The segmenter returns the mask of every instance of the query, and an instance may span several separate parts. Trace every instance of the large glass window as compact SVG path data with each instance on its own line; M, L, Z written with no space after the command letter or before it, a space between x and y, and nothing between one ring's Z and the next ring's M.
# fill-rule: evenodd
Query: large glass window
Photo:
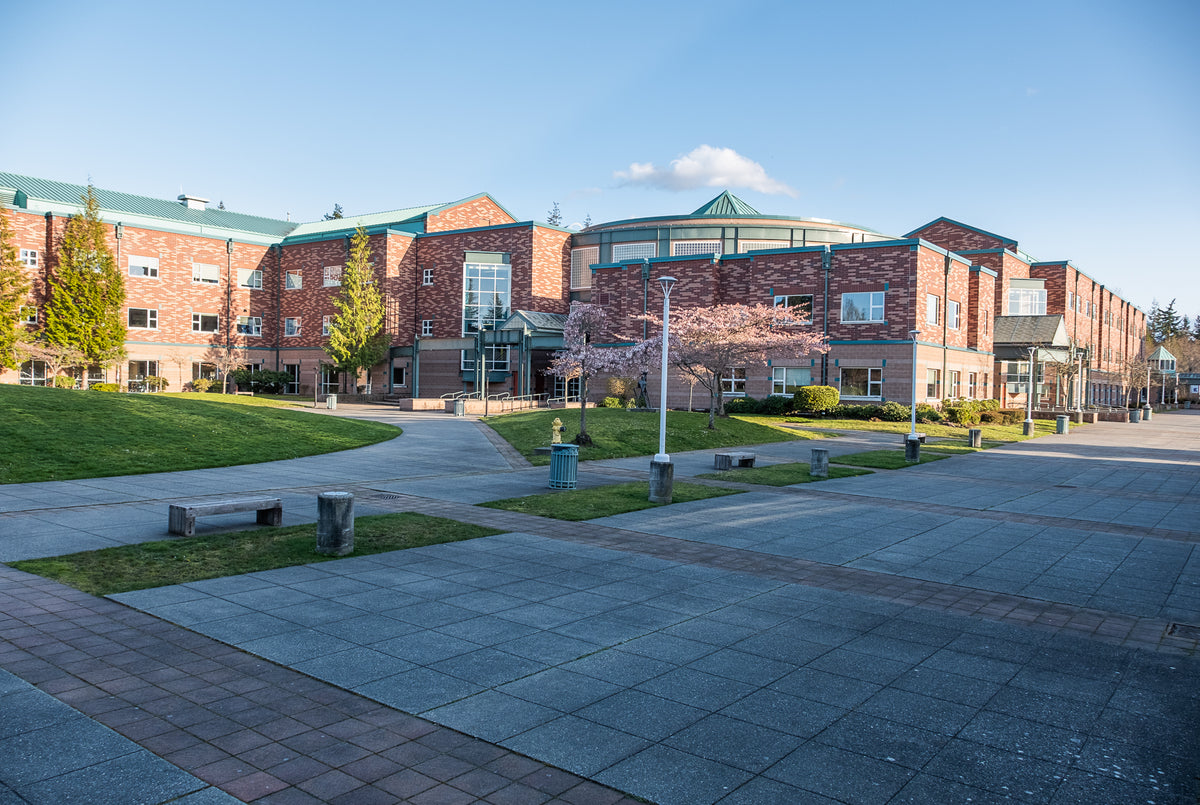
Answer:
M874 292L846 293L841 295L841 322L884 322L884 292Z
M1010 288L1008 296L1008 315L1046 315L1046 289L1024 288Z
M284 364L283 369L288 375L289 379L285 389L285 394L299 394L300 384L300 364Z
M882 396L882 368L874 368L842 367L841 372L841 379L840 396L845 397L861 397L878 398Z
M43 361L34 360L30 360L20 365L19 375L19 384L23 385L42 386L46 386L46 378L47 374L46 365Z
M785 249L791 247L789 241L783 240L739 240L738 245L738 249L739 253L745 253L753 251L762 250Z
M612 244L612 262L617 263L622 261L657 257L657 244L653 242L632 243Z
M739 368L730 368L727 372L720 380L722 390L724 395L740 396L745 396L746 370L743 366Z
M571 255L571 273L570 284L572 289L585 289L591 287L591 276L590 265L599 262L599 247L593 246L573 249Z
M792 395L799 389L811 383L811 368L783 367L772 367L772 394L787 395Z
M463 325L461 333L465 336L481 330L494 329L509 317L511 303L511 265L504 263L464 263Z
M812 318L813 296L809 294L796 294L792 295L774 295L774 307L787 307L794 316L806 323L811 323Z
M702 241L679 241L672 243L672 256L685 256L715 254L720 256L723 252L721 240L704 240Z

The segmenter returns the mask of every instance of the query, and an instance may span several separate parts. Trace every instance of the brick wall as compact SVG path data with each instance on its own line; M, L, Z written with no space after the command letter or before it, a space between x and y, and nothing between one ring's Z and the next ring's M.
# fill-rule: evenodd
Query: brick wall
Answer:
M430 233L479 227L493 226L514 223L515 219L508 214L490 197L485 196L465 201L426 217L425 232Z
M912 233L910 237L919 237L950 251L959 252L966 250L1002 248L1016 248L1016 242L990 235L947 221L938 221Z

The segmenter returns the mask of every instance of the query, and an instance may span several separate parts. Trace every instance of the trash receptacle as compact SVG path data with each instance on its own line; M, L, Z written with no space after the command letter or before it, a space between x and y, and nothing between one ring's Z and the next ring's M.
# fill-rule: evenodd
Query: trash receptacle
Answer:
M1136 408L1129 410L1129 423L1140 423L1141 419L1141 410Z
M577 489L578 450L578 446L573 444L552 444L549 484L550 489Z
M1070 417L1066 415L1058 415L1056 418L1056 433L1061 435L1069 433L1069 427Z
M457 417L461 417L465 416L465 400L460 398L453 400L453 415Z
M337 409L337 394L327 394L326 405L327 409L333 410Z

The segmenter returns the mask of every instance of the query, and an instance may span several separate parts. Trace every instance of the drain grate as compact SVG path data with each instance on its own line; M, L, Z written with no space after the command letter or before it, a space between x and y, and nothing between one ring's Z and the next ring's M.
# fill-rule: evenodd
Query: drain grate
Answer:
M1077 486L1071 485L1059 484L1054 486L1054 488L1073 489L1079 488Z
M1166 629L1165 636L1196 640L1200 640L1200 626L1177 623L1170 623Z

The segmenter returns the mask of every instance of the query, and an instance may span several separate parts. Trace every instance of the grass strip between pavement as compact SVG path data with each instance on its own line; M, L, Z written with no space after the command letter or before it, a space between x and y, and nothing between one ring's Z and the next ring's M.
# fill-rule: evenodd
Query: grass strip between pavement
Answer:
M566 490L556 492L497 500L478 505L568 521L582 521L667 505L653 503L648 500L649 488L648 483L635 481L586 489ZM673 487L672 503L681 503L735 494L741 491L676 481Z
M695 477L712 480L729 481L772 486L785 486L861 475L872 474L870 470L844 467L829 467L829 478L811 475L809 463L798 462L777 464L759 467L734 469L702 474Z

